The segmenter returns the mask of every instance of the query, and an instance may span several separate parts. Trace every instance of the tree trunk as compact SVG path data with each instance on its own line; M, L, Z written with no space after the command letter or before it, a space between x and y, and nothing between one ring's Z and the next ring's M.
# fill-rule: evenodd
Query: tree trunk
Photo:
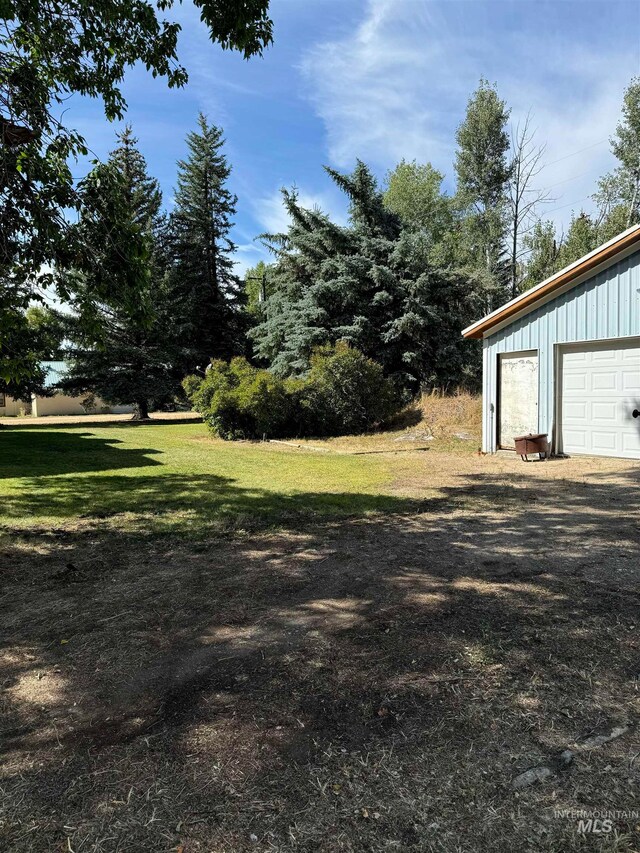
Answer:
M135 407L133 418L135 420L145 420L149 419L148 402L145 398L136 402Z
M517 295L517 255L518 233L518 205L516 204L514 217L512 241L511 254L511 296L513 300Z

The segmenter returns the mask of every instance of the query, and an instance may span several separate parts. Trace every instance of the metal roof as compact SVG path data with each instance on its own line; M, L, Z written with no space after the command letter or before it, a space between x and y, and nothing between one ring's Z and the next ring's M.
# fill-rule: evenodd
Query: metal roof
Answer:
M503 326L534 309L542 302L551 299L561 291L574 286L587 277L619 260L623 254L628 254L640 248L640 225L635 225L545 280L464 329L461 334L467 338L481 338L496 331L497 326Z

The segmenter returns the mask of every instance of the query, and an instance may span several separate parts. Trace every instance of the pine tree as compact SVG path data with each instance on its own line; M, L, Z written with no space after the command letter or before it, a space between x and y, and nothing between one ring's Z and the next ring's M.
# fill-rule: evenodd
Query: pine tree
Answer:
M506 297L509 272L505 252L507 189L512 169L507 157L510 143L506 127L511 112L499 97L494 87L482 78L479 87L469 100L465 119L458 129L456 136L458 147L455 164L457 179L456 202L460 216L459 239L461 264L482 275L485 306L488 311Z
M178 299L177 310L182 340L189 351L189 360L185 372L205 367L211 358L225 358L243 352L243 319L240 310L243 299L241 284L233 271L234 262L232 256L235 246L229 236L237 199L226 186L232 170L223 152L224 141L221 129L209 123L200 113L197 130L187 135L188 158L178 163L178 176L175 197L175 209L170 218L168 244L171 260L171 281Z
M95 393L107 401L120 404L135 404L138 417L147 419L150 403L167 400L178 392L182 373L177 367L181 361L172 323L172 295L166 279L158 245L158 233L161 227L161 193L157 182L148 176L146 162L135 146L136 141L128 127L119 138L121 143L106 163L97 165L79 186L80 216L76 229L76 239L83 250L75 267L66 274L66 285L73 294L72 304L76 314L67 319L67 336L72 342L67 354L70 367L61 387L71 393Z

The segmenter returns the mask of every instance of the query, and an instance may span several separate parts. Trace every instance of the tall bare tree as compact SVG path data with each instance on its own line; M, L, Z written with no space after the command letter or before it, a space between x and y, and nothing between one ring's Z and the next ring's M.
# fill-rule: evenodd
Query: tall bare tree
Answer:
M517 295L520 281L519 270L519 261L528 250L524 238L539 220L537 210L540 205L551 200L548 190L537 188L536 179L543 168L543 159L546 145L537 146L535 142L535 130L532 126L531 113L528 113L522 123L518 123L511 131L512 164L508 190L509 228L509 259L511 295L513 299Z

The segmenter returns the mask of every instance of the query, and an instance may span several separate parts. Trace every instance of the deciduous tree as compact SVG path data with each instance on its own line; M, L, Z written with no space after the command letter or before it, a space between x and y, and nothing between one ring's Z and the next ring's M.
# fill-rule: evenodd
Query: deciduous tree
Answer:
M461 263L482 274L484 283L482 294L487 310L505 298L508 273L505 261L507 222L507 191L512 169L508 156L510 142L507 128L510 112L504 101L499 98L496 88L483 79L468 102L466 115L456 134L458 148L455 161L457 180L456 202L461 219L459 239Z
M443 174L438 171L429 163L421 164L414 160L410 162L403 160L394 169L387 174L384 195L384 203L387 208L398 215L407 227L424 232L434 244L439 242L451 225L452 217L449 199L442 190Z
M511 175L508 182L508 201L507 206L508 218L509 256L511 298L515 298L521 288L524 272L522 259L528 250L526 238L538 222L537 212L540 205L549 199L549 191L536 185L536 180L543 167L542 160L546 146L536 146L534 130L531 125L531 117L528 113L522 124L518 124L512 132L511 142L512 154Z

